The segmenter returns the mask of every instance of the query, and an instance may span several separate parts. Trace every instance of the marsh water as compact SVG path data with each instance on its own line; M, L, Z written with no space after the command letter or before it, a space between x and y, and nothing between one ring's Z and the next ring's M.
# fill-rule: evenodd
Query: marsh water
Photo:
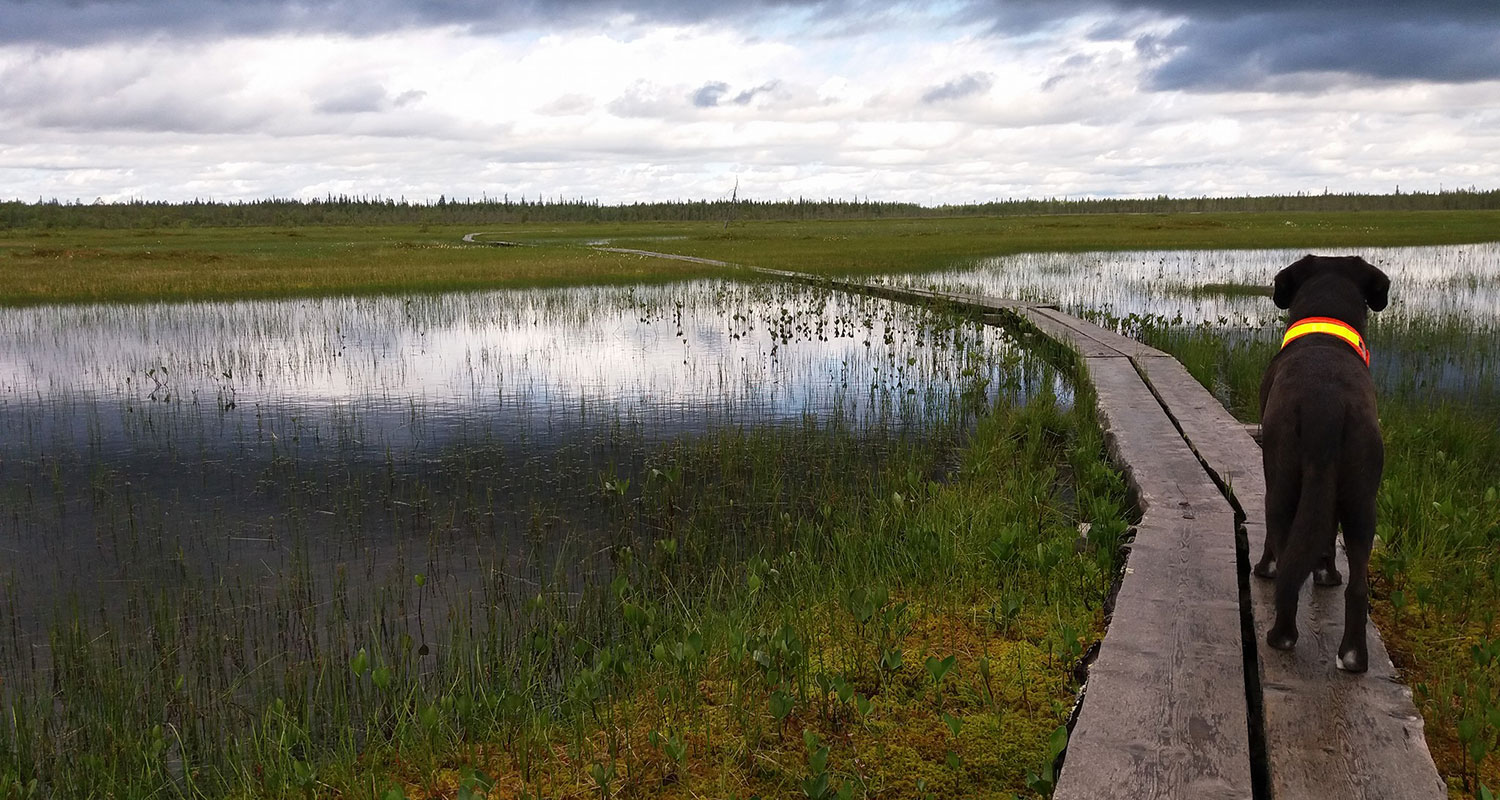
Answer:
M1310 252L1304 249L1266 249L1262 250L1202 250L1024 254L986 259L967 267L939 273L884 276L881 281L1055 303L1064 311L1093 318L1125 332L1142 323L1211 330L1224 341L1276 342L1284 330L1285 312L1275 307L1269 295L1275 273ZM1371 316L1372 370L1379 385L1386 390L1417 387L1433 390L1435 398L1446 395L1471 400L1500 388L1500 242L1465 245L1379 248L1333 248L1316 251L1324 255L1359 255L1390 275L1389 308Z
M610 498L636 495L659 462L653 455L675 441L767 428L809 428L848 434L872 463L897 441L953 450L962 418L1003 392L1021 399L1031 391L1069 392L1058 372L1013 347L999 331L893 303L768 283L701 282L628 288L582 288L418 296L156 305L40 307L0 311L0 579L12 628L33 632L56 607L109 608L128 595L166 590L182 582L272 588L292 576L353 575L356 583L404 585L419 575L430 593L451 598L500 574L518 586L585 580L605 575L619 520Z

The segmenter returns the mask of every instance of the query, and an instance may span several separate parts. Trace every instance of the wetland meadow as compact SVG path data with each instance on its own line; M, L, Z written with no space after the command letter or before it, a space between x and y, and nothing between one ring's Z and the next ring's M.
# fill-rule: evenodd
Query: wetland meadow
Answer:
M1089 647L1100 638L1133 512L1067 354L1031 349L1025 337L941 310L769 281L737 270L591 250L601 243L780 268L1050 301L1170 351L1247 422L1282 320L1263 291L1275 271L1305 252L1358 252L1393 276L1391 305L1370 331L1388 455L1374 583L1376 616L1423 713L1435 757L1457 797L1500 785L1500 558L1499 213L1457 212L1162 214L807 222L518 224L485 228L524 247L464 246L457 226L0 230L0 797L1026 797L1049 794Z

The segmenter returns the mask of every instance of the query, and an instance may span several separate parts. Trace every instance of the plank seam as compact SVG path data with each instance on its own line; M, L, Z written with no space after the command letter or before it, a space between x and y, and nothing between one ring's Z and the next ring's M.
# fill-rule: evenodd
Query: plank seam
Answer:
M1236 580L1238 591L1249 742L1253 800L1272 800L1269 755L1265 723L1264 694L1260 679L1258 640L1254 621L1250 582L1250 559L1246 512L1230 486L1216 471L1187 434L1180 420L1152 381L1137 357L1131 357L1132 365L1207 475L1219 489L1234 512L1235 520Z

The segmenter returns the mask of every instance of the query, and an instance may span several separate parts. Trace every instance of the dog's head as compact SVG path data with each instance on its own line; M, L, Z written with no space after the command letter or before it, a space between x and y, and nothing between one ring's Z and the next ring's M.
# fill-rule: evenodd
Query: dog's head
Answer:
M1294 304L1304 307L1307 313L1293 316L1329 316L1351 322L1362 322L1366 316L1365 309L1380 311L1387 306L1390 280L1383 272L1357 256L1332 257L1308 255L1280 271L1274 278L1273 299L1278 308L1291 309Z

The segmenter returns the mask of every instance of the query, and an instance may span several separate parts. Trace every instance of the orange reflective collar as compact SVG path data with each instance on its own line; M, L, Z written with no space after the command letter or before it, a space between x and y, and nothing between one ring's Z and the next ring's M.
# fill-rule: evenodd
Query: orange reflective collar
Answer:
M1309 317L1298 321L1287 330L1282 343L1283 348L1292 341L1304 335L1318 333L1332 335L1345 341L1356 351L1368 368L1370 361L1370 351L1360 335L1353 327L1342 321L1326 317Z

